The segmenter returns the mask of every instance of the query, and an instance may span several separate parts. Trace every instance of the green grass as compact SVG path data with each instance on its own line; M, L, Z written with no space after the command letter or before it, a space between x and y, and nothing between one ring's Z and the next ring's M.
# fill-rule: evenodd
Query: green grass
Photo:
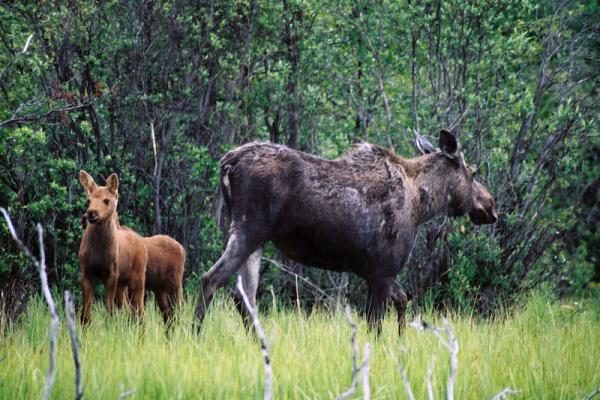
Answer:
M152 305L148 306L143 325L132 323L125 314L109 317L100 304L95 308L91 325L79 333L82 344L83 379L86 399L117 399L122 391L135 389L134 399L243 398L262 398L263 364L257 340L246 332L230 300L215 301L199 337L191 332L193 300L188 301L178 324L167 339L158 313ZM568 306L549 303L535 296L521 310L503 318L481 321L465 316L450 316L451 326L460 344L456 399L489 399L507 386L522 390L512 398L529 399L567 399L582 398L600 384L600 315L590 305ZM351 380L350 328L342 312L316 312L309 316L296 311L280 310L260 315L270 343L274 376L275 398L332 398L348 388ZM426 398L425 380L430 359L435 356L434 384L437 398L442 398L448 374L449 354L431 333L408 328L403 337L398 339L392 315L385 320L382 338L377 339L368 332L364 319L354 315L359 322L358 342L361 351L367 341L371 343L371 393L373 399L406 398L399 370L401 364L405 367L417 399ZM18 323L5 329L0 345L0 399L38 399L42 395L48 361L48 334L49 318L44 305L39 299L32 302ZM67 330L61 313L57 374L52 397L56 399L71 398L74 393L74 369ZM441 325L440 316L426 313L424 319Z

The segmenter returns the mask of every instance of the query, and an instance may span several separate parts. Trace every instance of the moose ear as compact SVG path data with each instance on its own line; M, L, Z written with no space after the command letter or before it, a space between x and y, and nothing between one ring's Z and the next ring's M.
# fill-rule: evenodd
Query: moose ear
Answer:
M89 193L93 192L95 190L96 186L96 185L93 179L90 174L83 170L80 170L79 176L79 180L83 188Z
M436 151L436 150L432 143L423 136L421 135L415 130L415 142L416 146L422 154L428 154Z
M439 146L444 155L452 159L458 154L458 141L455 135L450 132L446 130L442 129L440 132L439 141Z
M119 180L117 174L113 173L108 177L106 181L106 185L110 192L114 194L116 194L118 189L119 184Z

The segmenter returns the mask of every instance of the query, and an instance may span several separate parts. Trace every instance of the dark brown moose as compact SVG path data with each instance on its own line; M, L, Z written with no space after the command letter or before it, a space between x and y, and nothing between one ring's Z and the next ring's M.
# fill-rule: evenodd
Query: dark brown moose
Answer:
M148 254L141 236L129 229L119 229L117 209L118 197L118 178L116 174L110 175L106 182L106 186L98 186L87 172L81 170L79 178L81 184L87 192L88 206L85 217L88 223L83 235L78 255L80 262L82 278L83 308L81 317L83 325L90 321L90 314L96 283L101 282L105 287L107 308L111 314L114 308L117 291L121 292L126 288L131 295L131 304L138 315L143 314L144 306L144 293L145 277Z
M437 214L444 213L450 216L469 215L474 224L491 224L497 220L494 200L483 185L475 180L473 170L466 164L455 135L442 129L439 138L439 151L426 141L419 143L424 155L410 159L401 158L391 150L367 143L359 144L337 160L327 160L279 145L266 143L249 143L227 153L221 160L221 187L231 219L229 240L222 256L202 278L196 313L197 321L201 323L215 291L226 283L231 276L239 271L250 302L254 307L262 247L269 239L288 257L301 263L328 270L353 272L368 282L367 319L380 332L382 314L390 297L397 309L400 332L403 328L407 297L394 279L408 258L416 236L417 227Z

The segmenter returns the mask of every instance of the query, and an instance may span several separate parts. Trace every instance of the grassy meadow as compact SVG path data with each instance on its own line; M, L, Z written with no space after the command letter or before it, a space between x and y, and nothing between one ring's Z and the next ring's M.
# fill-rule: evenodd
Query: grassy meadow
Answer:
M130 399L262 398L263 368L258 340L244 329L242 322L229 299L220 298L215 302L200 334L194 335L191 328L194 299L188 299L179 323L167 338L157 309L149 303L143 325L130 322L124 312L110 318L99 303L95 309L90 327L79 332L83 370L84 397L90 399L117 399L123 391L135 390ZM588 302L557 304L533 296L522 308L504 317L491 320L480 320L466 316L449 315L452 329L459 342L459 366L456 393L456 399L489 399L506 387L517 388L522 392L510 397L522 399L582 399L600 384L600 314L596 303ZM293 310L276 310L260 314L270 344L276 399L294 399L333 398L348 388L351 381L351 353L350 328L342 311L332 312L318 311L309 315ZM354 318L359 324L358 344L361 351L367 341L372 345L370 367L371 399L407 398L399 367L405 368L416 398L427 398L426 378L431 359L435 358L433 381L437 398L443 398L449 367L449 354L430 331L419 331L409 327L402 338L398 338L392 314L386 317L382 337L377 339L367 329L364 319L355 314ZM5 327L0 347L0 399L37 399L42 396L48 364L48 337L49 317L41 298L31 302L26 312L15 325ZM72 398L74 394L74 366L63 312L58 346L56 379L52 395L54 399ZM427 311L423 319L441 326L441 316ZM360 383L355 398L362 398Z

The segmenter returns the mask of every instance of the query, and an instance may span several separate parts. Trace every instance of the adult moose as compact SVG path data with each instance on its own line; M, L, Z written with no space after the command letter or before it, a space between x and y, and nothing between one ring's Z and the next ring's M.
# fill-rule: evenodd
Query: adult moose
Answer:
M266 143L248 143L227 153L221 160L221 186L226 206L231 216L230 235L224 254L202 278L195 318L201 322L216 290L225 284L232 275L240 271L244 288L253 306L259 277L259 264L263 245L270 240L288 257L301 263L328 270L353 272L367 281L368 289L367 319L380 332L385 303L391 298L397 310L400 332L404 323L406 296L394 279L408 258L416 236L417 227L440 212L454 217L468 214L475 224L490 224L497 220L494 200L483 185L475 180L473 170L466 164L455 135L443 129L439 136L439 151L424 139L418 142L424 155L411 159L402 158L390 150L366 143L360 144L336 160L328 160L278 145Z

